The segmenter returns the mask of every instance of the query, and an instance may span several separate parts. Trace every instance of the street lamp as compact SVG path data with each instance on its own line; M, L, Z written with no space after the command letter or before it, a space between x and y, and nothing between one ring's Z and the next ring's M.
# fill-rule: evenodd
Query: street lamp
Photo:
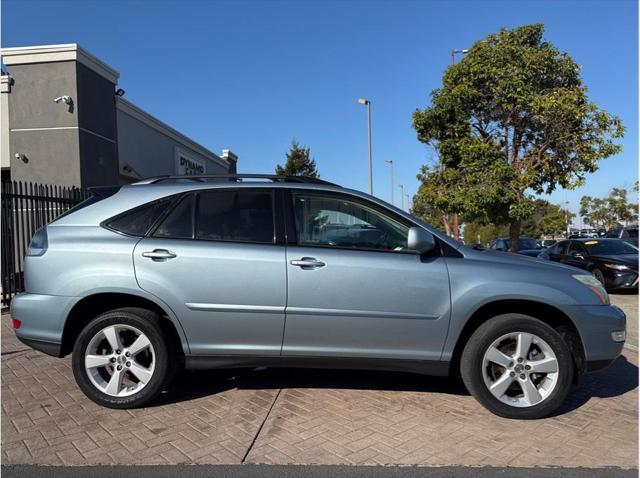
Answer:
M409 212L410 206L410 198L409 194L405 194L405 195L407 199L407 210L405 211Z
M371 123L371 101L363 98L359 98L358 101L359 104L367 106L368 122L368 148L369 170L369 194L373 195L373 187L372 156L372 146Z
M391 203L393 206L394 202L394 177L393 164L393 160L386 160L384 161L390 165L391 190Z
M453 49L451 52L452 65L455 64L455 55L458 54L467 54L469 50L467 49Z
M405 198L404 191L404 186L401 184L399 184L398 187L400 188L401 192L401 198L402 210L404 210L404 196Z

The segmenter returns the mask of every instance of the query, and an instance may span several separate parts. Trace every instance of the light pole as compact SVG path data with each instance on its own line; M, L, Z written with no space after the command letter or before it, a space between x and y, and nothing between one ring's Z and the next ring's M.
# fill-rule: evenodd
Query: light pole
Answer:
M393 164L393 160L386 160L384 161L390 165L391 190L391 204L394 205L394 175Z
M451 52L452 65L455 64L455 55L458 54L464 54L468 53L468 49L452 49Z
M401 184L399 184L398 187L400 188L401 192L401 198L402 210L404 210L404 196L405 198L404 191L404 186Z
M569 213L569 205L570 205L569 201L566 201L565 204L565 211L566 229L566 238L569 238L570 234L570 230Z
M409 212L410 206L410 198L409 194L405 194L405 195L407 199L407 207L406 212Z
M363 98L359 98L358 101L359 104L367 106L368 124L368 148L369 170L369 194L373 195L373 189L372 152L372 145L371 122L371 101Z

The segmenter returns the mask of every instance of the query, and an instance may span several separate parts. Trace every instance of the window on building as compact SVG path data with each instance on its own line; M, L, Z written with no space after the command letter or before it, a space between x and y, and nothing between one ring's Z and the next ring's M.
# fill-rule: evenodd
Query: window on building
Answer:
M198 203L196 234L196 239L256 243L274 243L274 217L272 192L268 190L214 190L200 193Z

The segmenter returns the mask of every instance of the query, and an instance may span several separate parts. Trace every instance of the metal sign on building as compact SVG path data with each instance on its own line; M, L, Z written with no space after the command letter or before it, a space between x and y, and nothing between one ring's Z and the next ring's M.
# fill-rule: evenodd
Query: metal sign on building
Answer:
M191 157L188 157L179 151L176 158L176 175L200 175L205 174L206 170L204 161L199 160Z

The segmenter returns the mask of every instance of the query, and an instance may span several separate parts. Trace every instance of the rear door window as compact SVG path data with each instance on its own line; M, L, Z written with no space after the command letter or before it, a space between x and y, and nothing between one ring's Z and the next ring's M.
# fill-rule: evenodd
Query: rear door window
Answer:
M163 238L184 239L192 239L194 231L193 224L193 210L195 197L192 193L181 199L181 200L171 212L165 218L154 232L153 237Z
M266 189L237 190L222 189L203 192L199 194L196 218L196 226L195 239L206 240L270 244L275 242L274 211L273 191Z

